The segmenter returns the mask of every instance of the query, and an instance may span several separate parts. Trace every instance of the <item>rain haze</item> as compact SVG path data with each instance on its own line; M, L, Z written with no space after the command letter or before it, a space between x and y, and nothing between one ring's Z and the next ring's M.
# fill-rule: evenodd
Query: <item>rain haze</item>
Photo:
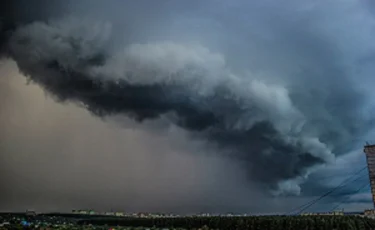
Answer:
M373 41L375 30L374 5L369 1L342 0L324 1L290 0L281 2L253 0L223 1L216 0L196 1L145 1L88 0L74 1L15 0L2 7L0 47L0 211L21 211L28 209L65 212L74 209L116 210L129 212L218 213L283 213L320 196L366 165L362 148L366 141L374 141L374 79L375 45ZM369 184L367 171L362 171L358 180L326 198L310 209L318 211L339 207L348 210L362 210L372 206L369 189L357 190Z

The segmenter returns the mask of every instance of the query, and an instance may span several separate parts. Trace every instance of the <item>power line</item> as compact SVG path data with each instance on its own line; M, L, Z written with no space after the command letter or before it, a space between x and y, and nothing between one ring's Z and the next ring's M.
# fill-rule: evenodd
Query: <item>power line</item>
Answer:
M302 212L313 205L320 200L329 195L338 189L346 185L349 181L367 168L367 166L364 167L357 171L348 178L332 189L325 193L319 197L295 208L288 213L287 214L287 215L295 212L298 211L297 214L301 213ZM357 179L353 181L353 182L359 179L357 177Z
M347 180L346 180L339 185L334 188L326 193L320 197L316 199L310 204L300 210L298 213L299 214L307 209L325 197L329 195L335 191L345 186L349 183L357 181L362 178L360 177L359 177L354 180L350 182L348 180L354 176L355 176L361 172L368 167L365 167L356 174L351 177Z
M334 211L345 202L346 198L345 196L339 203L338 205L334 206L335 207L331 209L330 212ZM353 193L355 194L359 192L363 189L367 188L370 184L368 181L367 183L362 186Z
M355 172L348 178L334 188L329 191L325 193L321 196L318 198L312 200L306 203L295 208L287 214L290 214L300 209L302 209L307 206L309 207L315 203L322 198L330 194L336 190L341 187L348 182L348 180L352 179L353 177L357 175L365 169L367 168L365 167Z

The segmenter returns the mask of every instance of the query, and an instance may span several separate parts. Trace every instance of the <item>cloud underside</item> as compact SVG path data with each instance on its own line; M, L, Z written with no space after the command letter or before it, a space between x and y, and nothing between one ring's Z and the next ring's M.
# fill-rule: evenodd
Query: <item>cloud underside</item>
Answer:
M332 37L338 30L328 28L341 28L339 24L329 24L321 29L313 24L308 27L288 19L279 21L280 36L268 44L280 44L256 59L254 54L246 54L266 70L271 69L266 76L253 73L243 74L230 64L224 54L212 50L203 44L192 44L180 41L153 41L146 43L117 44L114 38L118 31L111 24L73 17L56 20L35 22L18 27L12 34L7 42L7 55L16 61L21 72L31 81L40 85L59 102L71 101L100 117L126 116L138 122L162 119L186 131L191 139L203 141L207 151L236 160L245 169L248 179L277 194L300 194L300 184L316 166L333 162L335 157L352 149L357 140L368 132L371 122L364 109L367 105L366 95L354 82L361 75L352 70L362 67L357 65L372 47L366 47L363 37L349 39ZM325 10L317 6L306 7L306 17L315 17ZM286 60L278 67L277 61L263 62L272 56L278 57L282 53ZM348 27L353 31L362 21L353 12L350 17L355 21ZM345 3L341 10L334 11L333 16L340 20L346 8ZM353 50L348 42L358 44L358 49ZM263 33L264 43L269 34ZM286 16L291 12L285 9Z

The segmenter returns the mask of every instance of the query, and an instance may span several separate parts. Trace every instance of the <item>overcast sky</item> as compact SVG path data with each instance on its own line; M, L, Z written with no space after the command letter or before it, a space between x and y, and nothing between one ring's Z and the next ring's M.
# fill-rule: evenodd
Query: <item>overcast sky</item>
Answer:
M362 145L374 137L374 94L371 87L375 82L372 74L374 70L375 45L372 41L375 30L374 7L370 2L350 0L314 1L289 0L278 3L274 1L167 1L74 1L33 1L32 8L28 1L13 1L2 22L3 31L0 67L0 178L1 182L0 211L15 211L29 209L40 211L65 211L88 208L103 210L175 212L179 213L210 212L284 213L325 193L366 165ZM372 207L367 170L358 173L358 179L311 207L310 211L327 211L335 207L351 210L361 210ZM17 24L5 35L4 31L11 22Z

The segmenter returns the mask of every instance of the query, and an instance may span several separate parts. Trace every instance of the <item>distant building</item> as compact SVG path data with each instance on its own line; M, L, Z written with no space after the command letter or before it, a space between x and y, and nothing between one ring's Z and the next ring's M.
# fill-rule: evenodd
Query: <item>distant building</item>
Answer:
M88 214L89 212L85 210L80 210L79 213L82 214Z
M136 216L140 218L145 218L153 216L149 213L145 213L141 212L139 213L137 213Z
M370 210L365 210L364 213L365 216L375 216L375 210L373 209L368 209Z
M115 216L125 216L125 213L121 212L115 212Z
M95 213L94 211L90 210L72 210L72 213L77 214L81 214L85 215Z
M364 215L364 211L357 211L355 212L344 212L344 215L359 216L360 216Z
M25 214L28 216L36 216L36 212L33 210L26 210Z
M91 215L93 215L98 214L93 210L89 210L88 214Z
M4 223L0 223L0 227L6 227L10 225L10 223L8 222L2 222Z
M338 215L341 216L345 215L344 214L344 212L342 211L334 211L330 213L333 213L331 214L336 216Z
M332 212L315 213L303 213L299 215L303 216L343 216L344 214L344 212L342 211L334 211Z
M366 155L367 163L368 167L369 177L371 188L372 198L373 204L373 208L375 208L375 145L367 145L364 147L364 151Z

